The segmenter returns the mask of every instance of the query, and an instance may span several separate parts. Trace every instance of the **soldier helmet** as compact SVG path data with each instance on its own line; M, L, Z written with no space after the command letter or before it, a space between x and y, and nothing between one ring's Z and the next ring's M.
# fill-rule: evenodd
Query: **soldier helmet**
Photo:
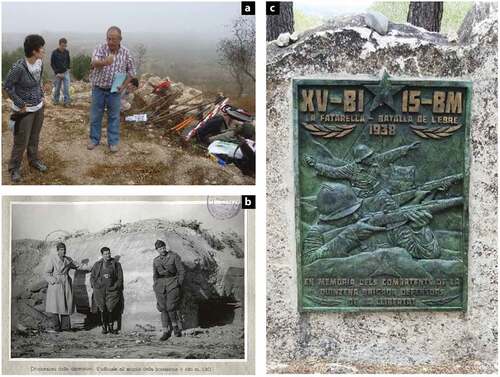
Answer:
M373 154L374 152L372 149L367 146L363 144L357 144L353 149L354 161L359 162L365 159Z
M319 219L323 221L336 220L347 216L353 213L361 206L362 200L357 197L352 188L344 184L336 183L323 183L321 186L316 199L318 211L320 212Z

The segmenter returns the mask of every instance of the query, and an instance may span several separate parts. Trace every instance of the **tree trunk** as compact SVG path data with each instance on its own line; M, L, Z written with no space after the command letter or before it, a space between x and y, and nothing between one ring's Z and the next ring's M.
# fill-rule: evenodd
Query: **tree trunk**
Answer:
M277 15L270 15L266 16L267 31L266 36L266 40L269 41L277 39L280 34L286 32L293 33L294 29L293 4L293 2L280 2L280 13Z
M238 87L238 96L236 97L240 98L243 94L244 88L243 81L241 77L239 77L236 79L236 83Z
M443 2L410 2L407 18L407 22L411 23L413 25L424 28L429 31L434 32L439 32L443 13Z
M253 82L257 81L255 79L255 75L251 73L248 69L243 69L243 73L245 73Z

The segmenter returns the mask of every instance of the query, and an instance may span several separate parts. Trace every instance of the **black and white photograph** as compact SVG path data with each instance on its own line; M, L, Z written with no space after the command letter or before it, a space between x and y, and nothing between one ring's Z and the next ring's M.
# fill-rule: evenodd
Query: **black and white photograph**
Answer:
M248 221L247 210L241 209L241 197L167 197L90 199L61 197L40 198L34 197L11 197L4 200L4 215L6 207L11 216L4 219L4 225L9 227L10 251L7 263L4 255L4 266L9 268L9 291L4 290L4 299L9 298L8 306L4 304L4 329L7 322L10 327L8 345L4 336L4 350L9 349L8 360L105 360L109 359L165 361L200 360L232 362L248 360L249 333L248 328L249 258L246 232Z

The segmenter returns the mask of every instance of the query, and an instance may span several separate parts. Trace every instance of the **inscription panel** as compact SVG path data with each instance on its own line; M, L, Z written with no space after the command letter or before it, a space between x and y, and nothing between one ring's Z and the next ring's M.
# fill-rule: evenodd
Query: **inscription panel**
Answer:
M302 79L293 81L297 256L299 283L299 311L319 310L342 311L373 310L466 310L467 286L469 133L471 83L466 81L440 80L396 79L383 72L380 77L346 80L316 80Z

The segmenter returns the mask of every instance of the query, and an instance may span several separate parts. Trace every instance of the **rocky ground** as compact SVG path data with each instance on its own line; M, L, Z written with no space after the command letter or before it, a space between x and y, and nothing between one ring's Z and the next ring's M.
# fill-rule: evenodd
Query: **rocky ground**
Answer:
M48 98L46 102L44 125L40 137L40 156L50 169L44 175L29 167L25 157L22 168L22 184L65 184L86 185L90 184L111 185L119 184L124 185L250 185L255 183L255 179L244 175L233 165L222 167L208 157L205 150L199 147L182 143L180 137L157 127L121 122L121 130L120 151L115 154L110 153L106 143L105 121L103 125L103 136L100 146L91 151L87 151L89 125L90 88L88 84L74 81L74 104L70 107L54 106ZM13 141L12 132L7 126L9 111L8 100L4 98L2 104L2 155L3 169L2 178L4 184L11 184L8 169L8 164ZM50 94L50 82L45 90Z
M393 365L389 364L385 365L378 364L356 363L349 364L345 363L331 363L320 360L309 360L306 362L302 361L293 362L285 366L280 364L271 364L268 369L268 373L306 374L399 374L461 374L488 373L487 369L481 367L481 361L472 359L465 359L458 362L454 362L437 366L423 364L410 366L402 365Z
M117 335L102 335L100 328L85 330L77 327L72 332L51 333L35 331L17 331L12 334L11 353L13 358L63 358L138 359L142 358L157 359L235 359L244 358L244 331L242 326L232 325L226 325L204 329L200 328L186 330L181 338L173 337L166 341L159 341L160 331L144 331L144 326L137 326L135 331L126 331Z

